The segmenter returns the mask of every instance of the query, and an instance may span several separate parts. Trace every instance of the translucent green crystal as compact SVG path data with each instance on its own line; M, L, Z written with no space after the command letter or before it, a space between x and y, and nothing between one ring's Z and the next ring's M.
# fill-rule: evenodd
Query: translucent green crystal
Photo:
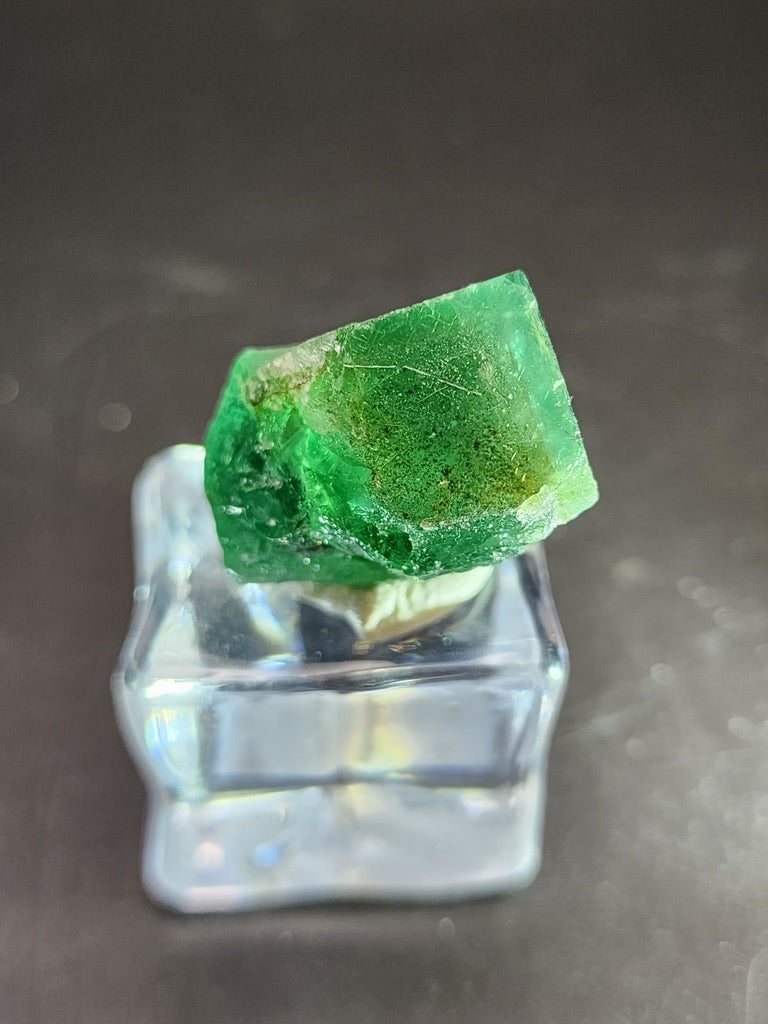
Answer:
M596 502L597 490L559 367L526 276L520 270L360 323L351 324L287 349L246 349L236 358L206 437L205 482L227 565L246 579L265 581L296 580L367 585L398 574L422 578L484 566L518 553Z

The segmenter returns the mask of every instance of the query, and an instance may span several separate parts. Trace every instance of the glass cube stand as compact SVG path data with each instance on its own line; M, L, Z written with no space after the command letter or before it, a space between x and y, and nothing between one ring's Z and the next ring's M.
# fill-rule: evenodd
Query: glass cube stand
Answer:
M481 585L440 598L411 622L385 617L375 628L310 584L244 584L225 568L202 482L203 448L181 444L153 456L136 479L133 500L136 572L134 615L112 684L120 728L149 791L143 859L143 883L154 901L182 912L223 911L325 900L444 900L491 894L527 885L539 869L548 745L567 679L567 652L551 596L543 550L539 545L489 571Z

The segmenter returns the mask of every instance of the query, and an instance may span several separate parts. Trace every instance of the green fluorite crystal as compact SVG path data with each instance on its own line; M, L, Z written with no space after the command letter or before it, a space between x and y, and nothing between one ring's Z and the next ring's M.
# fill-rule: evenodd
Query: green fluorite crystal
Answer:
M227 565L248 580L300 580L367 585L397 574L424 578L486 565L519 552L595 503L598 494L563 379L527 278L519 270L361 323L350 324L289 349L245 349L234 363L206 438L205 482Z

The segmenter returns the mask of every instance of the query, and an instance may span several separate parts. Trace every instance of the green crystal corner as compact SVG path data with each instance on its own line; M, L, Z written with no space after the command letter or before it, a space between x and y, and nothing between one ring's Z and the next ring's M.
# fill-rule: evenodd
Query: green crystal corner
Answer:
M595 503L598 493L560 369L527 278L518 270L361 323L354 323L287 349L246 349L236 358L206 436L205 484L227 565L245 579L266 582L293 580L369 585L396 575L426 578L490 564L520 552Z

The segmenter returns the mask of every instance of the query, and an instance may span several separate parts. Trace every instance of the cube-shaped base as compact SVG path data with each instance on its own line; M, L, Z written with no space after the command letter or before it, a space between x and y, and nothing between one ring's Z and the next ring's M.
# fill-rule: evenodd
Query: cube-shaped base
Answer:
M112 686L122 731L149 788L150 806L144 856L144 883L155 900L181 911L215 911L328 899L422 900L466 897L518 887L530 881L539 865L547 752L567 673L566 651L550 594L543 551L537 547L492 569L416 588L408 581L381 584L376 592L298 584L245 585L224 568L202 483L202 448L179 445L152 458L139 476L134 491L137 576L134 618Z

